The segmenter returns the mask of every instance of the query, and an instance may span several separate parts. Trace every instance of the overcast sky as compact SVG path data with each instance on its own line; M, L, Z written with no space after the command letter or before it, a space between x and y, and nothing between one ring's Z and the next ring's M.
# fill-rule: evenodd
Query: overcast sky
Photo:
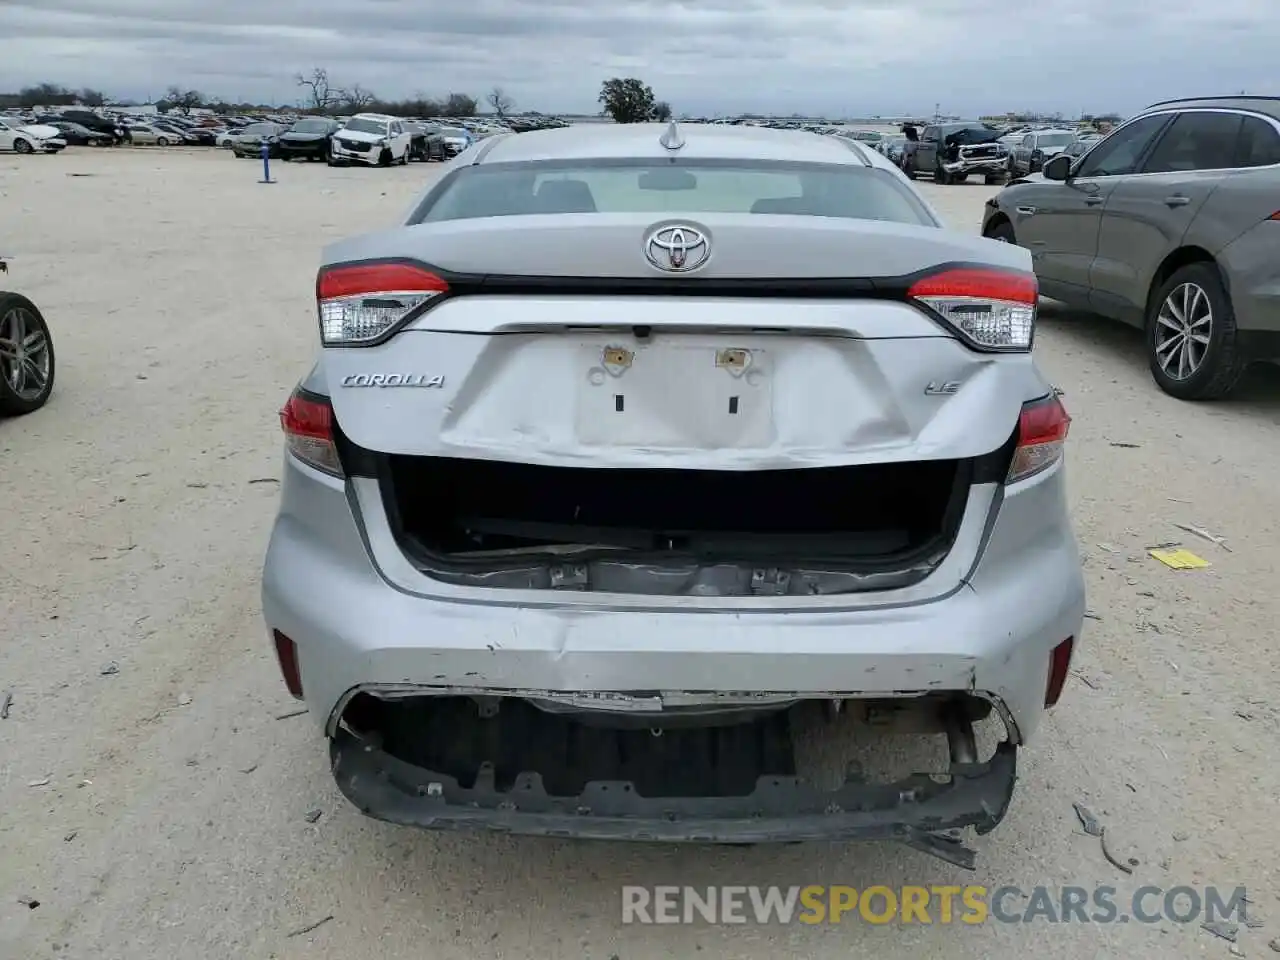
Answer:
M679 113L794 112L860 116L942 112L968 114L1027 108L1068 113L1130 111L1156 100L1183 95L1248 92L1280 94L1280 0L660 0L31 0L0 0L0 91L46 81L101 89L117 98L148 99L176 84L232 100L296 102L295 73L324 65L336 85L360 84L387 98L459 90L480 98L497 83L523 108L550 112L594 112L601 81L612 76L639 76Z

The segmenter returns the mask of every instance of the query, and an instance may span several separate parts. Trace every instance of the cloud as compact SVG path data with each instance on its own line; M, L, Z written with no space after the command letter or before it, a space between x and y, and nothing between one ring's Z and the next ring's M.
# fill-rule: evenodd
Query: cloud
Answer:
M389 98L457 90L480 96L496 84L504 86L520 107L555 112L594 112L600 83L610 76L639 76L679 111L710 113L753 111L867 116L933 112L982 113L1011 109L1130 111L1157 99L1196 94L1275 91L1274 38L1280 35L1280 7L1272 0L1163 0L1036 0L1026 3L977 4L970 0L470 0L446 5L399 0L6 0L0 12L6 54L0 61L0 91L45 81L104 89L116 97L152 98L174 83L233 100L297 101L294 75L324 65L337 85L359 84Z

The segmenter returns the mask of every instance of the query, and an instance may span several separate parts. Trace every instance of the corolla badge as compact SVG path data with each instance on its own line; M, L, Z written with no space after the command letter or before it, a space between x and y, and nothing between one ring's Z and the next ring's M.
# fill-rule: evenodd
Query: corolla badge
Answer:
M344 376L341 382L342 387L417 388L443 388L446 379L441 375L415 374L410 373L402 374L391 374L355 374Z

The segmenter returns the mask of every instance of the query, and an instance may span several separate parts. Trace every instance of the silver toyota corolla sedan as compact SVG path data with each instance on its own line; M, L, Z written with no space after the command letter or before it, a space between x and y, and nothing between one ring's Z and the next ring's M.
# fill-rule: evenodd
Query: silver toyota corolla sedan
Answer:
M281 503L264 568L263 609L285 682L329 738L333 772L344 794L367 815L403 824L587 837L731 842L892 837L969 864L973 853L940 832L969 825L985 833L1004 817L1014 788L1016 755L1062 692L1086 607L1080 559L1067 510L1063 458L1070 417L1031 357L1038 290L1026 249L949 230L897 168L874 150L847 139L743 126L590 125L489 138L463 152L396 227L328 246L316 279L320 357L280 413L287 445ZM949 763L883 784L846 765L823 787L797 741L869 728L935 733ZM993 724L1000 742L980 751L974 724Z

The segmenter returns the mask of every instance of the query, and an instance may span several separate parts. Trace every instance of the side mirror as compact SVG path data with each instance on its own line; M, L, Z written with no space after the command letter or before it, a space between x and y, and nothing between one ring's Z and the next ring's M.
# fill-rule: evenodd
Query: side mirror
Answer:
M1057 181L1067 181L1073 162L1073 158L1064 154L1058 154L1046 162L1041 170L1046 180Z

